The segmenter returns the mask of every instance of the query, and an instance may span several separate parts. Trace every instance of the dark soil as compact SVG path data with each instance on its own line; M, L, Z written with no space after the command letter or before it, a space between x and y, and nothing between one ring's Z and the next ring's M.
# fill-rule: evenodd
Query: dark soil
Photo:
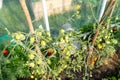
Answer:
M117 79L118 77L119 76L117 76L120 70L120 47L118 47L116 53L117 54L115 54L110 58L107 60L107 63L105 63L101 66L98 68L97 68L92 71L93 77L92 76L91 80L101 80L103 78L115 76ZM120 77L119 77L119 78L120 78Z

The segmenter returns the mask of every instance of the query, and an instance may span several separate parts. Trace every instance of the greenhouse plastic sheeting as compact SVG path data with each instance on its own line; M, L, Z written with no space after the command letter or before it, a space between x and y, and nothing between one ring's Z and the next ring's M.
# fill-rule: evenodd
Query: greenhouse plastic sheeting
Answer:
M100 11L102 0L72 0L70 10L66 11L63 10L63 12L58 14L53 14L49 16L48 17L50 26L50 30L53 35L58 33L58 31L64 24L68 23L73 26L72 27L72 28L77 29L82 26L85 25L89 25L91 23L95 22L99 17ZM3 2L2 6L0 10L0 36L6 35L7 33L5 29L6 28L11 32L21 31L25 32L29 32L28 25L24 14L20 5L20 4L19 0L3 0ZM32 19L34 28L38 28L40 24L41 25L42 25L45 30L45 26L44 19L45 18L41 17L37 20L35 20L35 14L33 12L33 7L31 7L31 3L40 2L40 0L26 0L26 3L30 13L31 19ZM80 9L76 10L75 9L76 5L80 5ZM120 10L115 10L115 13L119 13ZM56 1L54 5L58 4L57 1L58 0L53 0L53 1ZM65 1L61 3L65 4L64 3L64 2L69 0L63 0L61 1ZM38 7L38 11L39 13L39 9L43 8L42 7ZM117 4L117 6L118 8L120 4ZM52 1L52 0L46 0L47 1ZM117 1L120 2L119 0ZM48 10L48 5L47 7ZM45 4L47 5L49 4Z

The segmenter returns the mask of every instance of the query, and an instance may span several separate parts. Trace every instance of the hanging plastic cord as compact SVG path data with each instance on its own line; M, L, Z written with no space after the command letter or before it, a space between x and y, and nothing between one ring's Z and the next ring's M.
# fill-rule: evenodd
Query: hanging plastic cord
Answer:
M6 31L9 35L10 33L7 28L6 26L1 23L0 24L0 30Z
M7 32L5 34L0 36L0 41L2 44L2 41L7 40L11 40L11 37L9 36L10 34L9 30L6 28L6 26L0 23L0 30Z

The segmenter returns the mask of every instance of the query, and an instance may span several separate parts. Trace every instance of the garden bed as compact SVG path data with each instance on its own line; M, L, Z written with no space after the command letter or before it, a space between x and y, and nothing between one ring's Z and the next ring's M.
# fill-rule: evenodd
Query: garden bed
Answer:
M97 68L95 68L92 70L92 74L93 76L88 79L90 80L101 80L107 78L112 78L110 79L112 80L116 80L120 79L119 70L120 72L120 47L118 47L116 53L117 54L115 54L110 58L106 60L104 64ZM62 80L72 80L74 79L68 78L68 77L64 72L64 71L60 73L60 76ZM73 72L73 75L74 73L77 77L76 80L82 80L83 76L83 73L81 72ZM35 79L27 78L19 78L16 80L33 80ZM115 78L112 79L113 76Z
M115 76L117 78L115 79L120 79L120 76L117 75L119 75L120 67L120 47L118 48L117 49L116 54L115 54L110 58L107 60L106 60L104 64L98 68L97 68L92 71L93 73L93 79L96 80L100 79L101 80L103 78L111 77Z
M85 79L85 80L89 79L93 80L100 79L107 77L112 76L117 74L120 68L119 66L120 62L120 48L115 48L115 45L119 44L119 39L114 38L115 36L115 35L112 34L116 34L118 33L116 32L111 31L112 28L109 29L108 32L105 32L106 28L103 27L100 32L95 44L93 56L91 56L91 60L88 66L86 63L88 62L86 60L88 55L89 49L89 45L87 45L91 43L91 41L93 33L85 36L85 35L81 37L80 35L84 34L83 33L78 31L74 31L74 30L66 32L62 29L60 29L58 37L52 38L54 37L50 37L48 33L43 31L42 29L36 29L35 34L37 35L20 32L14 33L11 34L12 39L9 44L4 45L7 46L2 48L1 48L3 55L1 53L0 59L1 65L1 69L3 73L3 75L13 74L18 80L22 80L47 79L51 79L53 80L61 78L63 80L80 80ZM37 53L36 50L36 42L38 42L39 49L41 52ZM84 29L79 29L82 30L84 33ZM75 42L79 45L74 44ZM114 72L116 74L111 74ZM116 35L116 38L117 36L119 36L120 35ZM104 37L108 36L107 37L107 38ZM116 52L114 51L117 50ZM5 70L10 70L8 71ZM12 75L11 78L12 80Z
M91 24L86 25L87 20L86 19L85 22L86 26L80 27L80 28L76 30L72 29L71 30L59 29L59 33L54 36L52 35L51 37L50 31L44 30L43 28L39 28L34 30L30 16L29 12L27 9L26 3L24 0L20 0L20 3L24 13L25 13L27 22L28 22L29 28L30 33L27 33L19 31L15 32L16 33L10 32L6 27L5 29L11 39L7 41L5 41L5 44L1 42L0 51L0 80L9 80L7 79L16 80L68 80L99 80L107 78L113 76L117 79L119 78L119 75L116 75L119 73L120 65L120 45L119 44L120 40L119 36L120 34L119 29L119 25L116 25L111 27L111 25L117 22L118 22L118 17L117 17L111 18L114 9L115 8L109 9L109 7L113 6L111 5L112 3L114 8L114 2L114 1L111 0L105 10L104 13L99 22L95 19L96 21ZM65 22L71 23L75 23L79 26L83 24L80 23L81 18L80 14L81 10L79 9L86 7L86 8L90 7L90 4L88 7L88 3L84 2L85 6L83 4L82 7L79 5L75 6L78 8L72 16L71 16L69 20L65 20ZM89 17L88 21L92 21L94 19L93 18L86 15L88 17ZM57 18L61 21L62 18ZM118 49L114 46L119 46ZM109 11L107 10L111 10L109 16ZM89 33L86 35L82 35L86 33ZM83 18L87 19L88 18L82 17ZM60 23L62 22L57 21ZM63 23L61 24L64 24L64 20ZM91 6L92 9L93 7Z

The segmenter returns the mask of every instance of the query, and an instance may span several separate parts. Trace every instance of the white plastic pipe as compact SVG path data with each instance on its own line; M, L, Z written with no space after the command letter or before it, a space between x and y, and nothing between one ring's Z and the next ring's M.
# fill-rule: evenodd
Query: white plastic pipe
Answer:
M50 31L48 18L46 5L46 0L42 0L42 3L44 16L46 28L47 31Z
M107 1L108 0L103 0L102 3L102 4L99 17L99 23L105 10L106 5Z
M0 10L2 8L3 0L0 0Z

